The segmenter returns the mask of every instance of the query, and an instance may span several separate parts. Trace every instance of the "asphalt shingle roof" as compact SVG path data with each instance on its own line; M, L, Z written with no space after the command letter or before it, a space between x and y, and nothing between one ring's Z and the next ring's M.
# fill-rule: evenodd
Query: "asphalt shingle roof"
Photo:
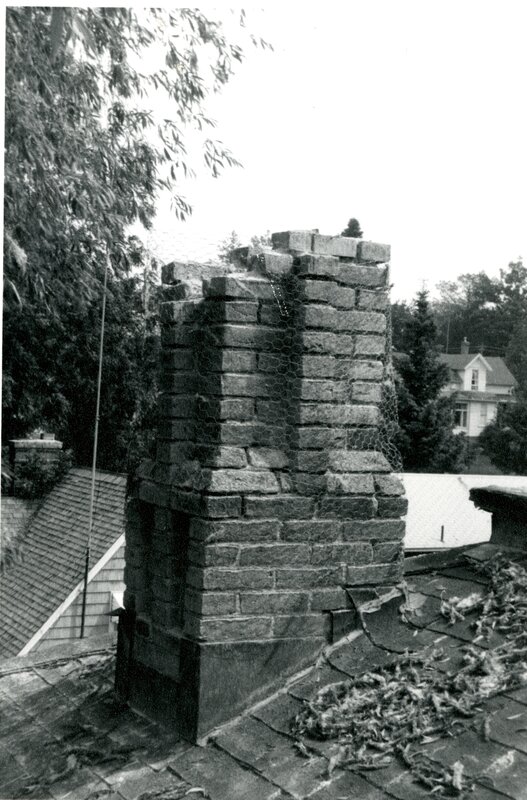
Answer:
M91 470L74 467L49 494L32 520L22 542L18 556L0 576L0 656L16 655L78 584L83 577L88 528L91 482ZM92 568L123 532L126 475L97 472L95 484L95 505L90 564Z
M505 385L512 386L516 385L516 380L501 357L483 355L483 357L488 363L492 370L487 373L487 385ZM440 354L440 360L453 370L463 370L476 356L475 352L468 354Z

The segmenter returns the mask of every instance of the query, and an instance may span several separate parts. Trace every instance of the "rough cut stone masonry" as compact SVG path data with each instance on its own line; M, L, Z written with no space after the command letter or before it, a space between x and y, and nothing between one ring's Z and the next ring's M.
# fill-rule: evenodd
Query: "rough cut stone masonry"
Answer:
M389 246L303 231L273 234L273 252L256 255L245 249L238 253L243 269L235 274L211 276L201 284L181 280L181 265L167 265L162 272L167 297L162 306L163 369L160 425L156 461L143 464L127 508L125 612L120 621L117 676L117 692L133 706L159 719L173 721L187 737L194 740L282 684L285 677L310 664L323 647L355 626L347 587L390 585L401 580L405 503L403 489L380 446L384 396L390 385L387 322Z

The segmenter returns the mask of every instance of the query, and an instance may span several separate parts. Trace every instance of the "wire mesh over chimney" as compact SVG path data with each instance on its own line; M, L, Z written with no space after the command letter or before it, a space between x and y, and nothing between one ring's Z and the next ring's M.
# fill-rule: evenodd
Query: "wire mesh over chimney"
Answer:
M314 661L326 645L355 625L347 588L392 586L401 580L405 505L403 485L391 472L401 470L398 455L391 442L396 416L389 320L389 246L352 238L323 236L308 230L273 234L272 252L238 252L239 273L208 277L198 294L195 283L181 281L181 265L168 265L162 270L167 299L162 306L162 398L156 461L142 465L127 509L125 610L119 626L117 689L120 697L148 715L171 722L192 741L281 686L285 678Z

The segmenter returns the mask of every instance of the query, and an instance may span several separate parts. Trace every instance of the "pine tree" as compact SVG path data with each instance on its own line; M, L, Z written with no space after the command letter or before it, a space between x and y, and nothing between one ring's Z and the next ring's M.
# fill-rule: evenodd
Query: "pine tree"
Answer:
M363 234L360 225L359 221L355 218L351 218L348 222L347 227L342 231L340 235L345 237L358 238L362 238Z
M398 441L405 471L432 472L458 472L463 469L466 455L466 444L463 436L454 435L452 431L454 399L441 395L441 390L448 379L448 369L440 362L436 327L430 310L427 291L418 292L411 316L406 325L404 335L404 353L397 361L398 374L397 387L400 431Z

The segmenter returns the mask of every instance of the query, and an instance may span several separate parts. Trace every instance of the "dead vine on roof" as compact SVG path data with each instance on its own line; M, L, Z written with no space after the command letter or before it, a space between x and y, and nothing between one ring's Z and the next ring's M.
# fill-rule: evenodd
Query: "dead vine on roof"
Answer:
M481 704L491 696L527 684L527 571L520 566L503 558L477 567L490 578L486 589L463 600L456 597L441 601L440 611L452 624L465 618L465 614L478 614L471 626L474 630L473 642L464 648L463 666L451 672L439 673L435 667L445 656L439 647L414 654L407 653L389 665L357 675L349 680L325 686L298 714L293 725L295 733L315 738L337 740L338 748L328 764L330 774L337 766L357 771L386 767L397 757L410 769L415 778L438 797L463 797L474 788L474 778L467 776L462 763L458 761L450 768L436 764L420 748L441 738L453 736L464 731L470 719L486 740L491 735L489 718L484 715ZM499 633L503 642L495 649L482 649L476 644Z

